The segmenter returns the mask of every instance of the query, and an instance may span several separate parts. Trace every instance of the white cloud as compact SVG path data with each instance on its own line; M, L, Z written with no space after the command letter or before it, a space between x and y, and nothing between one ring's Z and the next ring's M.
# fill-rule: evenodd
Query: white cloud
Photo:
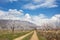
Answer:
M31 20L31 16L27 13L27 15L26 13L24 18L26 21L30 21Z
M10 3L14 2L17 2L19 0L3 0L0 2L5 3L12 2Z
M10 9L7 11L0 11L1 15L0 13L0 19L7 19L16 20L20 20L19 16L23 15L23 11L22 10Z
M15 15L14 14L16 15L19 14L19 15L23 14L23 11L21 10L13 9L9 9L8 13L9 11L9 14Z
M29 15L27 21L29 20L29 22L31 22L42 27L43 28L44 27L48 27L49 25L49 28L56 28L57 26L58 25L59 25L60 21L60 14L57 14L53 16L50 18L49 19L46 15L42 14L33 16L31 16L28 14ZM59 26L58 26L58 27L59 27Z
M29 3L25 5L24 6L25 9L32 9L43 8L45 7L48 8L58 7L57 3L56 5L56 0L33 0L33 3ZM38 5L33 4L34 2Z
M39 15L31 15L29 13L24 14L23 10L9 9L8 11L2 11L2 10L0 10L0 19L4 19L4 20L21 20L21 21L28 21L28 22L31 22L42 27L43 28L44 26L47 26L48 25L48 26L51 26L52 28L56 28L57 25L59 25L60 22L60 14L57 14L53 16L51 18L49 18L46 15L43 14L39 14ZM23 15L22 14L23 14ZM17 15L17 16L16 16ZM43 26L43 27L42 26ZM53 26L53 27L52 26ZM59 26L58 27L59 27Z
M17 1L19 0L9 0L9 2L12 2Z
M44 7L42 6L49 8L53 7L57 7L56 2L56 0L46 0L45 3L44 3L39 6L41 6Z
M60 28L60 14L58 14L54 15L51 19L51 22L56 25L54 26L57 26L57 28Z
M57 15L55 15L50 19L54 22L60 21L60 14L55 14Z
M4 14L4 12L0 10L0 16Z
M41 3L45 1L46 0L31 0L35 3Z
M34 16L32 17L33 23L34 23L41 26L42 24L48 20L48 18L43 14L39 14L41 15Z

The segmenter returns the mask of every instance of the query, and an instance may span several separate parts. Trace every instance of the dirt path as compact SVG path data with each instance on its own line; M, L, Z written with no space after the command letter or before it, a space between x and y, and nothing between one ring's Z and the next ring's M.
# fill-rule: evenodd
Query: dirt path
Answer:
M35 30L34 33L31 38L30 40L39 40L37 34Z
M33 31L27 34L22 36L15 39L13 40L21 40L25 37L31 34Z

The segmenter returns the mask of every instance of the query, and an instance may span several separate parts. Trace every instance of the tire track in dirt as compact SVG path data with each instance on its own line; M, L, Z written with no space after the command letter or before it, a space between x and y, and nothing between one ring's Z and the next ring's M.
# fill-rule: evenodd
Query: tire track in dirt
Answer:
M20 37L13 39L14 40L21 40L27 36L33 33L33 31L29 33Z
M35 30L34 31L34 32L30 40L39 40L37 34Z

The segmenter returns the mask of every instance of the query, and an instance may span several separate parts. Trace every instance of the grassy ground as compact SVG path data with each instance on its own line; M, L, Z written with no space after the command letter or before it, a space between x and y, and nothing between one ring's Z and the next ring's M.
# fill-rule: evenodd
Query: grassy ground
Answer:
M0 36L0 40L13 40L13 39L24 35L30 32L19 32L21 33L17 33L11 34L13 33L1 34Z
M38 35L39 40L47 40L45 37L41 36L40 32L37 32L37 37Z
M24 38L21 40L30 40L31 36L32 38L33 33Z

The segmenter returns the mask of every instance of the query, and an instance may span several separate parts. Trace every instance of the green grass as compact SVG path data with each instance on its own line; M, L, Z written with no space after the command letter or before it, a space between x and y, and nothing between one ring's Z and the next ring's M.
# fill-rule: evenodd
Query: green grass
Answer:
M13 40L13 39L24 35L30 32L19 32L21 33L17 33L11 34L13 33L1 34L0 36L0 40Z
M30 40L31 36L32 38L33 33L24 38L21 40Z
M39 40L47 40L45 37L41 36L40 32L37 32L37 37L38 35Z

